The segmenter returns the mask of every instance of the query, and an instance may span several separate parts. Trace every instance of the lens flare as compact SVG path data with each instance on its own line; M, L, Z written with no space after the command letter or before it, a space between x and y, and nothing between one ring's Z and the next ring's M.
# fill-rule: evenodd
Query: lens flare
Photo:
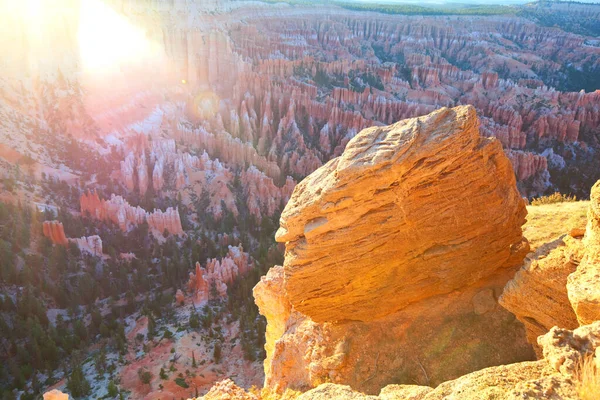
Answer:
M217 114L220 100L218 96L214 92L210 91L204 91L194 96L193 103L193 114L196 118L205 119L209 119L213 117Z
M100 73L109 73L114 72L132 63L139 65L162 56L161 47L148 38L142 30L129 22L127 18L99 0L81 0L80 19L78 36L82 66L85 72Z

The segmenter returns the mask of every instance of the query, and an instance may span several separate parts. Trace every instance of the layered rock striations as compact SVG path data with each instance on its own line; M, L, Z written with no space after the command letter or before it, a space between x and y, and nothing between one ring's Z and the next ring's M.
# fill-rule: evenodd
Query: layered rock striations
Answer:
M598 283L600 278L600 181L594 185L591 191L590 202L588 213L588 221L585 234L583 241L585 248L583 255L579 264L574 272L569 275L566 287L569 300L577 317L578 322L582 325L591 323L600 319L600 292Z
M598 238L598 226L600 203L600 182L592 187L587 226L583 239L577 229L536 253L532 258L528 259L512 280L508 282L500 299L500 304L516 315L525 325L529 341L536 346L537 354L541 356L541 347L537 345L537 338L556 326L566 329L571 329L600 320L600 297L598 293L598 281L600 274L600 242Z
M453 109L443 109L421 118L402 121L389 127L367 129L349 142L342 156L329 162L298 185L281 218L281 226L276 236L277 241L286 243L285 280L286 291L294 308L318 322L342 320L368 321L388 315L422 299L474 284L500 269L517 265L527 248L522 235L521 225L525 222L526 208L516 189L511 166L497 141L480 138L478 130L478 120L473 107L460 107Z
M418 381L433 385L483 367L533 357L521 325L495 302L501 289L525 256L528 246L520 231L526 215L525 206L516 188L513 170L498 141L480 137L476 112L472 107L442 109L424 117L402 121L388 127L373 127L363 131L350 141L341 157L332 160L299 184L282 215L277 240L287 244L284 266L273 269L254 289L255 300L268 321L264 386L277 390L314 387L325 381L348 384L359 391L375 393L387 383Z

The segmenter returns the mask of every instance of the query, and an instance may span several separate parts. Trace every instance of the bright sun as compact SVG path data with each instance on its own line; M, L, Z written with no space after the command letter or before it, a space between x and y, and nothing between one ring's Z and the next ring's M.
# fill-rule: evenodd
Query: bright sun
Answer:
M122 67L133 63L139 65L159 57L161 53L160 46L147 38L143 31L129 22L125 17L119 14L100 0L81 0L79 28L78 36L82 66L85 72L97 74L118 72Z

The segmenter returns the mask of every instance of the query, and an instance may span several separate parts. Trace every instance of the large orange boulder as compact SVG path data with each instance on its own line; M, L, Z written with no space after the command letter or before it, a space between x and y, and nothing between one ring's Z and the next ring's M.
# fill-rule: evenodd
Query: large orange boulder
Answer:
M539 249L532 258L527 260L512 280L508 282L500 299L500 304L512 312L524 323L530 343L534 344L539 358L542 354L542 349L537 340L540 335L544 335L552 328L556 326L566 329L572 329L600 320L600 246L600 181L594 185L591 191L587 225L584 236L577 230L573 230L571 234L546 245L544 249Z
M277 241L286 243L285 288L291 303L297 310L319 322L350 320L371 321L400 310L414 302L469 286L506 267L513 267L522 261L526 248L521 227L525 223L526 207L517 190L513 170L498 141L479 136L479 122L473 107L465 106L452 109L445 108L423 117L405 120L390 126L367 128L349 142L342 156L331 161L310 175L297 186L281 217L281 226L277 233Z
M534 358L523 327L510 313L498 306L497 299L506 283L514 274L529 249L520 229L525 221L526 207L517 190L513 170L498 141L479 136L478 120L473 106L439 110L427 116L402 121L390 126L367 128L349 142L343 154L317 170L297 186L282 215L277 240L286 244L285 265L272 269L253 291L261 313L267 317L267 358L265 362L265 386L277 391L315 387L324 382L345 384L372 395L391 382L434 385L484 367Z

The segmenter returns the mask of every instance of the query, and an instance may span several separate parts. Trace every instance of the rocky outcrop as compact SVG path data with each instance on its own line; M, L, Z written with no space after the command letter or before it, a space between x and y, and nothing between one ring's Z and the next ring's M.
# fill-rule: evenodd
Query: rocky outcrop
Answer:
M600 182L592 188L591 202L589 207L587 227L583 239L580 230L572 230L570 234L546 246L526 261L523 267L506 286L500 299L500 304L516 315L526 327L529 341L536 346L537 354L541 357L541 347L537 346L537 338L556 326L566 329L573 329L580 325L588 324L600 319L600 297L597 290L600 279L600 243L598 239L598 213L600 201Z
M473 107L459 107L454 109L442 109L425 117L402 121L392 126L367 128L349 142L343 155L329 162L298 185L282 215L277 240L287 244L284 266L275 268L254 288L256 302L268 321L264 386L277 391L314 387L325 381L347 384L365 393L376 393L389 382L436 384L482 367L533 357L521 326L495 302L501 289L529 249L520 231L527 211L516 189L513 171L498 141L479 136L477 118ZM452 351L459 348L460 358Z
M556 248L548 253L547 251L528 259L512 280L508 282L499 301L502 306L514 313L521 322L525 325L529 342L533 344L539 357L542 349L537 346L537 338L546 333L554 326L559 326L568 329L575 329L578 325L577 318L569 302L566 286L568 276L575 271L581 259L582 246L580 240L568 236L563 239L558 239L555 244Z
M543 357L540 361L519 363L488 368L465 375L457 379L442 383L434 389L421 386L411 387L392 385L385 387L378 396L367 396L356 392L345 386L326 384L303 394L299 399L311 400L324 399L323 393L340 394L329 398L377 399L381 400L392 399L437 400L456 398L467 400L492 399L501 400L529 398L579 399L577 382L582 361L586 357L592 356L598 349L598 338L600 334L600 323L596 323L571 330L554 327L545 335L539 338L540 345L543 349Z
M252 267L252 263L248 254L244 252L242 247L228 246L228 254L220 260L216 259L208 259L206 262L206 268L202 267L199 262L196 262L195 273L190 273L188 283L188 289L192 294L195 304L203 303L207 301L215 294L220 297L225 297L227 294L227 285L232 283L237 276L246 274ZM213 289L217 293L212 293Z
M287 322L290 316L292 308L285 294L284 283L284 274L283 267L274 265L255 287L253 290L254 299L261 313L267 320L265 349L266 353L266 357L264 363L266 377L267 376L271 365L276 341L282 337L285 332Z
M198 400L233 400L231 399L240 400L259 400L259 398L255 395L247 392L243 389L238 386L230 379L227 379L220 381L213 386L207 394L197 399Z
M600 181L594 185L591 191L590 202L588 213L588 221L585 234L583 241L585 248L584 254L576 270L568 277L568 281L566 286L569 300L580 324L589 324L600 319L600 290L598 290L600 281Z
M555 327L538 339L544 355L539 361L517 363L486 368L443 383L434 388L427 386L390 384L384 387L375 395L364 394L347 385L325 383L298 396L297 400L324 400L335 399L372 400L445 400L450 399L473 400L489 399L500 400L533 399L583 399L580 383L582 379L581 365L583 360L593 356L599 350L600 321L572 330L568 330ZM245 399L253 394L246 393L232 382L220 382L209 392L214 394L235 393L236 398Z
M43 394L43 400L69 400L69 395L63 393L58 390L54 389L54 390L47 392Z
M56 220L52 221L43 221L43 235L49 239L53 244L68 245L68 240L65 235L64 228L62 223Z
M299 184L281 217L281 226L276 235L277 241L286 243L285 288L291 303L299 311L318 322L345 320L369 321L386 316L424 298L446 293L473 284L503 268L517 266L526 252L521 229L526 213L524 204L516 189L511 167L498 142L480 137L475 110L471 107L459 107L454 109L443 109L421 118L402 121L389 127L367 129L349 142L343 155L318 170ZM419 260L418 269L413 268L415 260Z
M101 200L96 192L85 192L80 199L81 213L88 213L92 218L104 221L111 221L117 224L121 230L126 231L133 225L138 225L144 222L148 223L149 227L159 234L163 234L166 231L171 234L180 235L184 233L182 227L178 209L169 207L166 211L156 210L150 214L140 207L132 207L126 200L120 196L112 195L110 199L106 200Z
M102 256L103 254L102 242L101 238L97 235L85 237L70 239L68 240L75 243L81 251L86 252L92 255L97 256Z
M53 221L44 221L43 226L43 235L48 238L55 244L66 246L71 242L75 243L79 249L95 256L102 256L102 241L100 237L96 235L87 237L75 238L67 238L65 234L63 224L60 222L55 220Z

